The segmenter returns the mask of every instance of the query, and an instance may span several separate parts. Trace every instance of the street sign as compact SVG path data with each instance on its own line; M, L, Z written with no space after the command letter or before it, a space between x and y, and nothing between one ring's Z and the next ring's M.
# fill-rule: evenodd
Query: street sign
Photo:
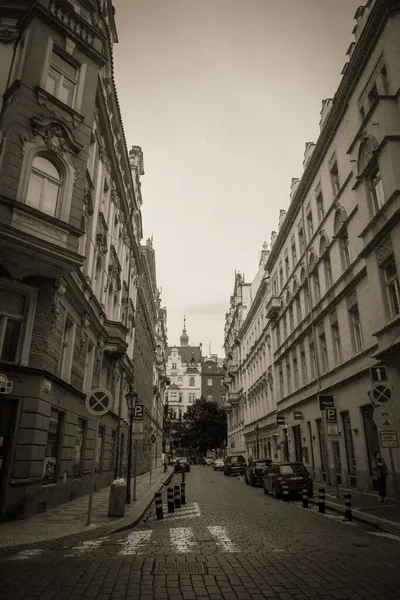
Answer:
M370 396L371 400L374 405L386 405L392 402L393 396L393 388L389 385L384 383L382 384L376 383L372 385L370 392Z
M397 432L395 431L388 431L384 430L386 431L379 431L380 441L381 448L397 448L399 447L398 442Z
M136 403L134 407L133 414L133 420L136 421L141 421L143 420L144 412L144 408L143 404Z
M143 422L135 421L137 422L132 422L132 439L135 440L142 440L144 436L143 427Z
M302 420L303 418L303 412L301 411L294 411L294 415L293 416L294 420Z
M86 407L88 411L92 414L97 416L101 416L105 414L110 410L112 403L112 396L110 391L102 388L95 388L86 398Z
M320 395L318 396L320 409L322 411L328 408L334 408L334 396L332 395Z
M382 406L375 408L373 415L373 419L378 428L385 428L393 426L395 419L393 413L384 406Z
M328 436L339 436L339 432L338 423L327 423L327 432Z
M326 422L329 423L337 423L338 419L337 418L337 412L336 408L326 408Z
M276 419L276 424L279 425L284 425L285 423L285 417L283 416L277 416Z
M387 370L385 366L378 366L380 365L376 366L370 367L371 380L375 383L384 382L388 382L387 371Z

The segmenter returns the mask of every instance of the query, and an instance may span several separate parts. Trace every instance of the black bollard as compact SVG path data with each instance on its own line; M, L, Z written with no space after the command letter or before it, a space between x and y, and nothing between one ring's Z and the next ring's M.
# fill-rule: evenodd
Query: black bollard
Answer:
M302 495L302 504L304 508L308 508L309 505L308 500L309 500L308 495L308 488L307 486L303 486Z
M175 508L180 508L180 487L179 485L175 485L174 488L174 493L175 499L174 497Z
M352 517L351 500L351 494L345 494L344 499L345 497L345 521L352 521Z
M283 483L282 486L282 497L283 501L288 501L289 497L289 492L288 485L287 483Z
M167 492L168 514L169 513L173 513L174 511L175 506L174 501L174 491L172 487L168 487Z
M181 494L180 501L181 505L185 505L186 504L185 489L185 482L183 482L180 484L181 490Z
M185 482L185 472L186 471L182 470L182 477L181 481L184 482Z
M156 492L158 493L155 493L155 498L156 516L157 520L162 520L163 518L162 496L160 492Z
M325 512L325 489L323 488L319 488L319 495L318 512L322 514L326 513Z

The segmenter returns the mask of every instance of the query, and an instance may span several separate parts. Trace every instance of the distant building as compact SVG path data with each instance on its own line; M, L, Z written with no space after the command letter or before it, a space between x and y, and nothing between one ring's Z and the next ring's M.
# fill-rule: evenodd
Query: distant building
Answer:
M225 371L223 367L223 360L218 358L217 354L212 354L208 357L202 358L201 367L201 396L205 399L217 402L220 406L224 405L226 392L223 381L224 381Z
M201 344L194 346L189 346L189 338L186 331L186 319L184 319L184 326L180 340L180 346L168 347L167 354L167 364L166 366L167 374L170 384L166 389L165 401L168 403L170 420L177 420L181 418L187 410L188 406L201 396Z

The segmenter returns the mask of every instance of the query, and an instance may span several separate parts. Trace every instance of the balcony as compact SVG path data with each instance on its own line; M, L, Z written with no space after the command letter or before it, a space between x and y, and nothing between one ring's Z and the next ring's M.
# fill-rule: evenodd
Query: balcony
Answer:
M232 380L233 379L229 376L225 376L223 380L223 385L225 386L229 386L231 384Z
M123 355L127 351L128 344L126 341L126 336L129 329L121 322L105 320L104 327L107 333L107 341L105 347L105 351L116 357Z
M266 305L266 317L269 319L274 319L278 317L280 308L280 303L279 298L275 297L276 296L271 296Z
M228 399L230 404L233 406L237 406L238 405L241 398L241 397L242 396L237 393L229 393Z
M234 375L238 372L239 366L238 364L232 364L228 366L228 374L230 375Z

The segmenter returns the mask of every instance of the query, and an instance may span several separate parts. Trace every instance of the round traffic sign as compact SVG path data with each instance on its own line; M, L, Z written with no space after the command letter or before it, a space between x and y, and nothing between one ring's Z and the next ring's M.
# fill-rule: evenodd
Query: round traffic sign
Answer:
M100 388L96 388L87 396L86 401L86 407L89 412L94 415L100 416L106 414L110 410L112 403L112 396L110 391L106 389Z
M152 444L155 444L156 440L156 436L155 433L152 433L150 439Z
M378 428L382 428L389 427L393 425L395 420L393 413L384 406L375 408L373 415L373 419L376 424Z
M373 402L377 404L386 404L392 400L392 389L388 385L382 384L375 384L371 389L371 397Z

